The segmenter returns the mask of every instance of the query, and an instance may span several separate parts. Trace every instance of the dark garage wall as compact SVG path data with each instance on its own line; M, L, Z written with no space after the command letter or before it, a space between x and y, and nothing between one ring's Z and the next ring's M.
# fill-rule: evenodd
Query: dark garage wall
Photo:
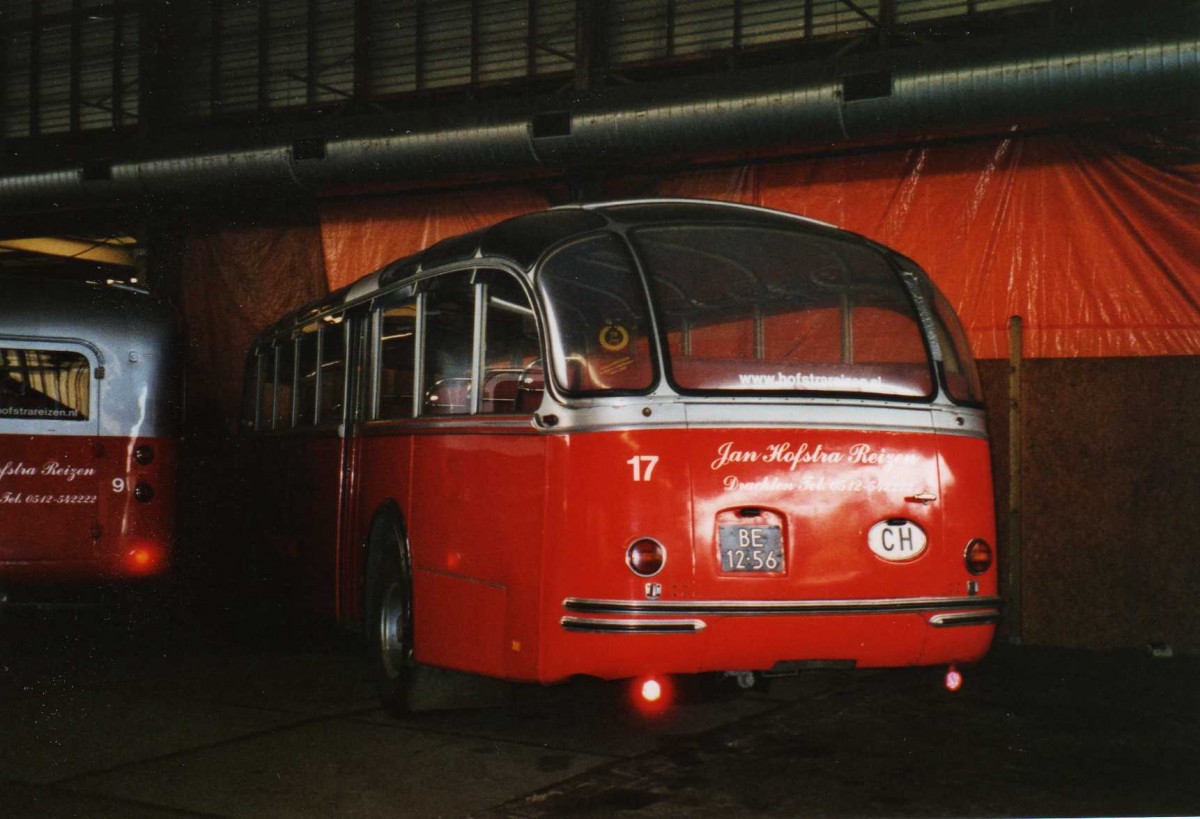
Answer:
M1147 358L1031 359L1022 364L1021 567L1018 578L1019 606L1011 606L1004 631L1032 644L1101 648L1139 646L1159 641L1190 652L1200 651L1200 618L1195 593L1200 583L1200 410L1200 357L1151 357ZM981 362L990 411L1000 542L1008 545L1009 438L1008 434L1009 362L992 360ZM1010 555L1001 551L1002 588L1011 588Z

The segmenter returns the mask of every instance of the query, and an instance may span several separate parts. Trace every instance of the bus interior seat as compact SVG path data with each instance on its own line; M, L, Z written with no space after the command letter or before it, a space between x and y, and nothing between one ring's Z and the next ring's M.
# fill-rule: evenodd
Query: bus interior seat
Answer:
M520 368L501 368L490 370L485 374L482 392L482 412L490 414L500 414L513 412L517 402L517 396L522 375L524 371Z

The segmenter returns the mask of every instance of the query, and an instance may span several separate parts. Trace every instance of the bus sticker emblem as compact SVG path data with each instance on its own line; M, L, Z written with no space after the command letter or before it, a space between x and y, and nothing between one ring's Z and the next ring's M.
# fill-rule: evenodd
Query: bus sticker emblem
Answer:
M653 582L647 582L645 585L645 597L652 600L661 598L662 594L662 587L661 583Z
M621 323L614 321L608 321L601 329L599 336L599 342L602 348L609 352L620 352L628 346L630 338L629 332Z

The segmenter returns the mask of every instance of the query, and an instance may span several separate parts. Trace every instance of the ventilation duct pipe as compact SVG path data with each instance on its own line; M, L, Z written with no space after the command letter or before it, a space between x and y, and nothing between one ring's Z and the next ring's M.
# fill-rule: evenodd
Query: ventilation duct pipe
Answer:
M442 125L414 123L410 131L280 143L276 147L120 163L0 178L0 211L98 207L155 196L183 200L292 189L310 192L345 184L409 184L465 176L503 176L557 168L756 149L797 148L1002 127L1014 124L1195 111L1200 82L1200 28L1195 20L1158 34L1103 31L1038 43L1030 38L971 42L967 48L938 44L803 66L628 88L536 114L468 111Z

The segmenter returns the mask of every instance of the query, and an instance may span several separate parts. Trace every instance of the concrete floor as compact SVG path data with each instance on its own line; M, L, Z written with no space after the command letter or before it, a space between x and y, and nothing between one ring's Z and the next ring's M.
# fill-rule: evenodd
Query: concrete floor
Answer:
M867 672L822 671L775 681L768 692L691 691L666 715L646 720L627 706L625 686L588 682L551 688L519 687L510 707L424 714L397 721L378 709L355 643L343 636L283 623L268 627L242 614L185 618L157 627L129 627L122 613L110 610L0 612L0 817L376 817L652 817L1200 814L1200 658L1157 659L1140 652L1095 653L1001 646L982 666L966 671L966 686L954 695L941 688L939 669Z

